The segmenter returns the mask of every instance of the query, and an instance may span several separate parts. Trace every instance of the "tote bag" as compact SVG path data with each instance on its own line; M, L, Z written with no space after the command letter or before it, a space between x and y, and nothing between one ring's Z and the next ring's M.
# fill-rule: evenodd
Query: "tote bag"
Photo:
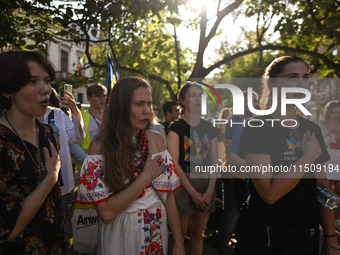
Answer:
M73 238L74 250L80 252L91 254L96 253L97 249L98 237L98 222L99 218L95 208L83 209L79 209L75 208L72 220Z

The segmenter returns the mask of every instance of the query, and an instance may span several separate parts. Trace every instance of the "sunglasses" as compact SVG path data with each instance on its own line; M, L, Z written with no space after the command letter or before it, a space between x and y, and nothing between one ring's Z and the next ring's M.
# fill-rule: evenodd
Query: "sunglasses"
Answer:
M290 137L293 142L294 142L294 146L293 150L296 156L297 155L298 157L302 156L302 152L301 148L299 144L295 145L296 142L297 144L300 140L300 136L296 130L292 130L290 133Z

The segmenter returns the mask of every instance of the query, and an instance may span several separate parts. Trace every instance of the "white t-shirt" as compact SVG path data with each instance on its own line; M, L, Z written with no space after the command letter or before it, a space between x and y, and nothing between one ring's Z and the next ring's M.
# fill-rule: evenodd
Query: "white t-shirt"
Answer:
M84 123L82 119L80 124L83 131L83 133L81 136L79 132L79 127L76 122L74 124L68 117L61 109L53 107L48 106L45 114L43 123L48 124L48 116L53 109L54 111L54 117L56 126L60 129L60 148L59 155L61 163L61 172L64 185L61 187L61 191L62 195L72 192L74 188L74 175L72 167L71 154L70 155L69 143L82 143L85 138L85 134Z

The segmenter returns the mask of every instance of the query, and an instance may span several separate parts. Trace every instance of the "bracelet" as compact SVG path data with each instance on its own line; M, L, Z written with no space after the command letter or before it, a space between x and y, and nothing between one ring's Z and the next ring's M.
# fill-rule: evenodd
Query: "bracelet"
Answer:
M324 237L336 237L338 235L336 233L332 235L324 235Z
M329 249L336 250L340 250L340 246L336 247L331 246L326 244L326 247Z

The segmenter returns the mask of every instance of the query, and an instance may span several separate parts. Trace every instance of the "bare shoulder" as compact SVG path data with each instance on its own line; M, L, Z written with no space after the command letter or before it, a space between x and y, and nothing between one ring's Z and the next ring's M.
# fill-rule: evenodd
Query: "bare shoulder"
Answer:
M88 155L96 155L101 154L101 144L99 140L100 139L97 139L93 140L90 144L88 151Z
M155 153L160 152L166 150L165 142L164 138L160 133L150 130L149 130L145 133L147 133L147 137L149 141L149 145L151 153Z

